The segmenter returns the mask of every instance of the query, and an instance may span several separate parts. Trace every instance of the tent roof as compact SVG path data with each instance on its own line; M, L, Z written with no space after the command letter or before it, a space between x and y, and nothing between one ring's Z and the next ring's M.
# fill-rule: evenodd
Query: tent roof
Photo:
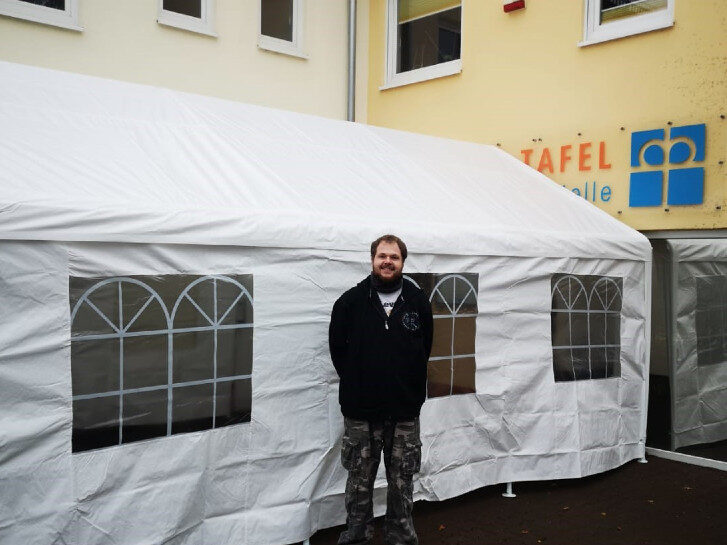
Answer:
M417 253L496 255L603 257L649 260L651 250L646 238L496 147L432 137L233 102L164 89L0 62L0 238L42 240L177 243L366 250L369 241L385 231L400 234Z

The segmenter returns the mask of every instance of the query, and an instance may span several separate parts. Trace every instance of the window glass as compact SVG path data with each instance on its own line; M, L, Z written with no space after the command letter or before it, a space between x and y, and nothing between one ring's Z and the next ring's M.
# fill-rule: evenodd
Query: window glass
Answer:
M398 0L397 23L397 53L396 72L399 73L454 60L460 58L461 35L461 3L444 0Z
M247 375L251 374L252 370L252 353L253 331L252 327L247 328L225 329L218 331L217 348L217 377L225 377Z
M173 379L175 383L211 379L214 375L214 331L192 331L188 332L174 333L173 338L174 351L173 360Z
M23 2L40 6L60 10L65 10L65 0L20 0Z
M167 409L167 392L165 388L156 390L136 392L122 395L123 410L122 423L122 431L123 443L129 443L166 435Z
M132 336L124 338L123 345L123 384L125 389L142 388L149 386L167 385L168 379L168 338L166 334L157 335Z
M444 357L451 355L454 324L453 318L445 316L439 316L434 325L433 343L432 344L431 357Z
M463 357L461 358L454 358L452 362L452 378L451 395L466 394L475 392L475 387L474 380L476 368L475 357Z
M212 428L214 384L204 384L173 388L173 406L172 413L173 417L172 428L172 433L177 434L203 430Z
M454 354L469 355L475 353L475 337L476 317L455 317L455 326L453 332L452 348Z
M615 377L620 376L620 319L622 303L622 278L588 275L557 274L551 277L552 306L551 311L551 338L553 353L553 367L555 382Z
M293 0L261 0L261 34L264 35L287 41L293 41L293 17L294 11Z
M695 314L697 340L698 366L718 364L727 361L727 277L720 275L697 276L696 281L697 296Z
M217 383L216 398L215 427L227 426L250 421L251 417L251 402L252 396L250 379L238 380L220 381Z
M120 342L117 336L99 339L90 338L82 342L71 342L71 349L72 369L73 395L93 394L118 391L120 382L119 369Z
M252 300L244 295L234 284L224 282L217 284L218 317L221 324L225 325L244 324L251 324L253 313Z
M72 452L77 452L112 446L120 443L119 423L120 395L85 398L78 398L74 391L73 406Z
M197 18L202 18L202 0L163 0L163 9L169 11Z
M452 365L452 358L446 358L444 359L438 359L430 360L428 364L427 383L427 398L449 396L451 391Z
M667 0L601 0L600 13L600 23L618 20L662 10L667 8Z
M475 352L478 275L473 273L445 274L416 273L405 276L424 291L431 302L434 320L433 343L428 366L427 397L436 397L470 393L475 393Z
M94 449L178 433L200 430L249 421L251 410L251 390L253 326L252 276L216 276L167 275L103 278L69 278L72 328L71 363L74 413L73 424L73 452ZM217 407L218 399L224 406Z

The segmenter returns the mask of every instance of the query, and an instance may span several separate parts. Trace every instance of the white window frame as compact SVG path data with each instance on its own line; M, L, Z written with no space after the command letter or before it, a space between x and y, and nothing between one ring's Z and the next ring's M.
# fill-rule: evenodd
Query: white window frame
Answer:
M93 341L119 340L119 384L117 390L73 395L73 402L108 397L119 397L118 422L119 426L117 446L127 444L123 440L123 396L130 394L154 391L167 391L166 428L166 436L172 436L173 418L173 402L174 389L203 384L213 384L212 411L212 427L207 429L216 429L216 410L217 386L228 381L251 380L252 374L217 376L218 363L216 350L213 357L214 378L181 382L174 382L174 335L179 333L202 332L212 332L214 336L214 345L216 349L218 332L224 330L254 329L254 317L250 317L253 321L231 324L222 324L225 318L241 300L247 299L254 313L254 300L247 288L234 278L224 275L208 275L199 277L186 286L175 302L171 313L158 293L141 280L129 277L117 276L101 280L86 290L74 305L71 311L71 344ZM167 383L139 388L124 387L124 337L163 336L168 338L168 347L166 355L168 374ZM84 304L98 314L112 329L112 333L74 334L73 326L77 313ZM147 300L133 318L124 325L122 313L122 284L133 284L146 291L148 295ZM110 284L118 284L118 300L119 314L116 322L114 316L107 316L90 301L89 296L96 290ZM212 282L215 296L214 313L211 318L205 313L189 294L191 288L203 282ZM129 329L150 304L156 304L163 313L164 323L154 330L129 331ZM209 325L189 327L175 327L175 320L180 303L186 298ZM221 281L238 287L240 292L226 310L217 307L217 287ZM108 448L112 445L90 449ZM158 439L161 435L148 439Z
M570 361L574 379L559 380L555 382L568 382L617 378L622 376L622 368L620 362L620 353L622 345L619 324L619 336L617 344L608 344L608 316L618 316L620 321L623 309L623 291L616 278L600 275L592 275L600 277L588 290L578 274L563 274L557 281L551 290L551 321L553 313L565 313L568 317L570 342L565 345L555 345L551 337L551 346L553 351L570 351ZM615 348L619 349L618 374L616 374L616 361L611 375L608 375L609 369L609 363L607 355L603 371L604 377L594 375L592 354L594 350L606 350ZM576 378L576 371L573 362L573 348L588 349L588 356L589 378ZM591 315L604 315L604 340L603 344L592 343L592 329ZM568 297L557 287L564 281L575 281L579 288L576 292L576 297L570 300L573 293L569 292ZM582 339L573 339L573 321L579 321L582 328L584 319L587 338L585 344ZM603 283L611 285L616 289L610 299L604 301L596 288ZM578 308L576 303L580 297L583 297L582 303L585 308ZM556 290L559 294L562 306L556 305ZM594 302L597 297L603 308L595 308ZM614 301L618 301L618 309L612 308ZM597 368L595 373L600 374L602 368ZM555 371L555 360L553 362Z
M600 0L584 0L584 13L583 22L584 26L583 39L577 46L581 47L591 45L638 34L671 27L674 25L674 6L675 0L668 0L666 9L601 24L600 19Z
M83 27L79 24L78 11L78 6L79 0L66 0L64 11L17 0L0 0L0 15L3 15L76 31L83 31Z
M304 59L309 58L304 49L304 0L293 0L293 8L292 41L285 40L265 35L261 33L262 19L262 0L258 1L258 48L264 50L283 54Z
M385 64L386 68L385 83L378 89L383 90L461 73L462 69L462 58L458 59L401 73L396 73L397 57L397 37L398 27L397 0L387 0L387 42ZM460 53L463 48L464 36L462 25L460 29ZM465 8L465 0L461 0L462 20L464 20Z
M175 12L163 9L163 0L158 0L158 10L157 23L163 25L177 28L196 33L214 37L218 36L215 30L215 0L199 0L201 5L201 17L198 18Z

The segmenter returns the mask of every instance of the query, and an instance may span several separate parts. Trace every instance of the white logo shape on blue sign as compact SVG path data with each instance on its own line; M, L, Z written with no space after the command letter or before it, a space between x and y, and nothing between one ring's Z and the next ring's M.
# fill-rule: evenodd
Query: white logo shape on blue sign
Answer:
M633 132L631 136L631 167L661 167L657 170L648 170L630 173L630 181L629 206L636 207L661 206L663 202L663 191L665 152L665 129L654 129L643 131ZM668 167L682 165L688 162L701 162L705 160L706 137L706 124L671 127L669 135ZM668 205L694 205L703 203L704 193L704 167L684 167L668 169L667 193L666 197Z

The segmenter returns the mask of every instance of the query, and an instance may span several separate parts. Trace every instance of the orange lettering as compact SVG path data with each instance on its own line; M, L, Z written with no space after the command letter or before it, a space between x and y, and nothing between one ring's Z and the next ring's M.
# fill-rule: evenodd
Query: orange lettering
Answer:
M612 164L606 162L606 148L605 141L601 141L599 147L599 169L610 169Z
M573 147L570 145L565 145L560 147L560 172L565 172L565 165L571 158L570 154L567 152Z
M534 149L525 149L520 151L523 156L523 160L526 165L530 165L530 155L532 154L533 150Z
M586 161L591 158L590 153L586 153L586 150L590 148L592 144L589 142L579 144L579 171L590 171L592 167L586 165Z
M550 173L553 173L553 168L551 156L549 149L546 146L543 150L537 170L542 173L547 167Z

